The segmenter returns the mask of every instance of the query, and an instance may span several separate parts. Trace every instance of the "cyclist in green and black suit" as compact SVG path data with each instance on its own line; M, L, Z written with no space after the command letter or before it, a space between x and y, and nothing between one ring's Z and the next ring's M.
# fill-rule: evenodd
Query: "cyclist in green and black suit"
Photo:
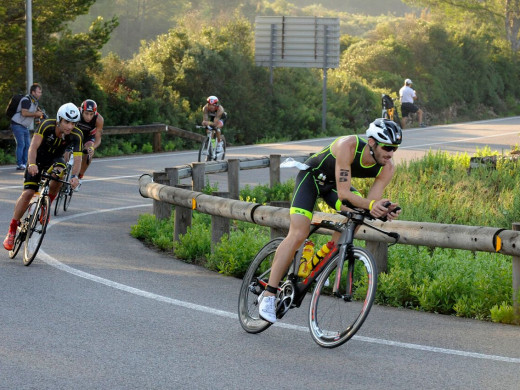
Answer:
M81 131L74 126L80 119L79 109L72 103L66 103L60 107L57 113L57 119L48 119L42 122L33 137L28 151L28 162L24 178L24 190L16 202L8 233L3 243L5 249L10 251L13 247L16 231L22 217L38 187L42 172L54 165L61 172L65 167L63 155L69 145L73 145L74 161L70 183L73 189L79 184L77 176L81 167L83 140ZM53 180L49 189L49 197L53 202L62 184Z
M310 168L299 172L296 179L295 190L290 210L290 225L288 235L280 244L275 254L267 287L260 297L259 314L262 319L272 323L276 322L275 297L280 281L286 272L297 250L308 236L314 208L318 197L323 198L328 205L338 211L353 207L367 209L375 218L386 216L388 220L396 219L400 212L398 205L383 197L384 190L394 175L395 167L392 158L402 140L402 131L397 123L385 119L375 119L366 131L367 141L356 135L339 137L321 151L313 155L305 162ZM374 182L366 198L350 185L353 177L363 178L374 177ZM338 233L334 232L332 240L337 242Z

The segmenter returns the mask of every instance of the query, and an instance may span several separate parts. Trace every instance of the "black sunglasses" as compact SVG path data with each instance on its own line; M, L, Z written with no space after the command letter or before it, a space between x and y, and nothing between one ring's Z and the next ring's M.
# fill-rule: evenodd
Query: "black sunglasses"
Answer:
M398 146L385 144L383 143L377 142L379 146L381 146L382 149L388 152L395 152L398 148Z

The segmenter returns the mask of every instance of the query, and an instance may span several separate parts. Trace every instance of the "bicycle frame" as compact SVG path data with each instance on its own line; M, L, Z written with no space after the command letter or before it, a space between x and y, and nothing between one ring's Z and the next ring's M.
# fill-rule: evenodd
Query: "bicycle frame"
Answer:
M199 150L199 154L198 161L201 162L223 160L225 156L225 152L226 146L225 139L224 135L221 135L222 144L223 150L218 152L217 151L217 129L211 126L195 126L196 128L200 128L205 129L206 133L206 138L202 142L201 146Z
M211 127L207 127L206 129L207 141L207 146L206 151L208 156L210 160L214 159L216 155L216 131L215 129ZM212 141L215 140L215 142Z
M302 254L304 243L296 253L288 271L288 279L293 285L295 290L293 294L294 298L291 303L293 307L300 307L301 304L307 292L312 285L319 277L321 273L333 258L339 253L339 259L345 259L351 252L353 245L354 233L357 226L363 224L363 216L358 219L350 219L344 224L327 221L323 221L312 224L308 237L315 233L320 228L325 228L341 232L340 238L338 241L339 247L337 246L332 250L316 265L308 276L300 282L297 272ZM341 272L337 272L333 288L333 294L340 296L338 292L341 280ZM343 262L340 260L339 270L342 271ZM267 282L259 281L266 288ZM291 307L285 307L283 312L285 312ZM280 287L283 291L284 286Z
M51 176L54 174L59 174L53 169L51 173L47 171L42 172L42 178L39 184L39 188L35 193L36 196L30 201L24 214L24 218L20 221L20 225L15 240L15 247L9 253L9 258L14 258L17 254L23 243L25 242L26 248L32 235L34 219L37 217L43 204L46 204L45 209L46 209L45 220L41 224L41 229L39 233L42 236L37 240L36 247L31 255L27 255L27 248L25 249L23 262L25 266L30 265L34 259L39 249L45 233L50 213L50 202L49 200L50 182L54 180L63 183L68 183L58 177Z
M353 245L355 231L358 226L364 225L380 230L364 222L366 216L362 214L349 212L340 213L349 219L343 223L335 223L331 221L324 220L320 222L312 223L308 238L320 228L324 228L336 231L341 233L340 237L336 246L313 268L311 272L305 279L298 281L299 278L297 274L300 260L302 256L304 243L296 253L287 274L287 279L293 284L294 288L292 307L299 307L304 299L308 290L319 277L328 264L335 258L339 259L338 270L335 277L332 292L335 296L348 300L352 298L352 287L349 280L346 280L346 288L342 288L349 293L343 295L339 293L344 262L344 259L352 259L354 244ZM398 233L389 233L381 231L398 241ZM352 264L349 260L349 274L351 271ZM261 283L266 288L267 282L261 281ZM289 307L284 308L285 313ZM280 289L284 290L284 284Z

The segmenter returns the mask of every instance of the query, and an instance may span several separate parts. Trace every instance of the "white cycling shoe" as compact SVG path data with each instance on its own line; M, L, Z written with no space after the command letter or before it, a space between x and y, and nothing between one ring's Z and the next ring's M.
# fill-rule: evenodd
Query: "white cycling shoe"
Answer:
M276 300L276 296L264 296L264 292L258 297L259 303L259 317L265 321L272 323L274 323L277 321L276 314L276 306L275 304Z

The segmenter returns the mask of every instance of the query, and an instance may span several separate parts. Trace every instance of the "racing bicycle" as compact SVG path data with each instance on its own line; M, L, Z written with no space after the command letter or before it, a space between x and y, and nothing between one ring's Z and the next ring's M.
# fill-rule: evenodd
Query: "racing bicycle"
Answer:
M389 95L385 94L382 94L382 114L381 116L382 118L391 120L400 125L400 120L399 115L397 111L397 107L395 105L395 100L397 99L392 99Z
M217 153L217 141L216 134L217 130L211 126L198 126L197 124L196 128L202 128L206 130L206 138L202 142L199 151L198 158L198 162L202 162L222 160L224 159L226 150L226 143L225 136L221 133L222 146L222 150Z
M36 256L43 240L49 220L50 212L49 184L53 180L60 182L65 185L69 185L69 183L52 175L58 175L61 173L53 168L49 171L43 171L39 189L29 204L24 214L21 219L14 242L13 249L9 251L9 257L12 259L17 255L23 243L24 245L23 265L29 266Z
M60 208L63 203L63 209L65 212L69 208L70 204L74 191L69 183L72 175L72 170L74 163L74 157L72 151L70 151L70 157L66 165L65 172L63 176L64 182L56 198L54 211L54 215L57 216ZM83 149L83 154L86 155L87 161L87 165L90 164L90 156L87 149Z
M300 307L308 291L311 295L308 316L308 323L312 338L320 347L333 348L342 345L355 335L367 317L374 301L377 285L377 272L376 263L371 253L366 249L354 245L354 233L359 226L364 225L386 235L394 240L391 246L399 241L399 233L387 232L368 224L365 220L374 220L368 210L355 209L338 212L348 219L342 223L324 220L312 223L309 237L321 227L342 233L337 244L313 269L307 277L301 278L297 273L304 245L297 251L289 269L279 285L276 297L276 316L280 319L292 308ZM243 279L239 294L238 311L239 320L244 330L250 333L259 333L270 327L271 323L260 318L258 313L259 297L267 285L274 255L283 238L279 237L272 240L259 251L250 265Z
M63 210L67 211L71 201L74 191L69 183L72 173L72 169L74 162L74 158L72 152L68 161L66 164L65 172L63 176L65 182L60 189L55 201L54 215L57 216L60 208L63 203Z

